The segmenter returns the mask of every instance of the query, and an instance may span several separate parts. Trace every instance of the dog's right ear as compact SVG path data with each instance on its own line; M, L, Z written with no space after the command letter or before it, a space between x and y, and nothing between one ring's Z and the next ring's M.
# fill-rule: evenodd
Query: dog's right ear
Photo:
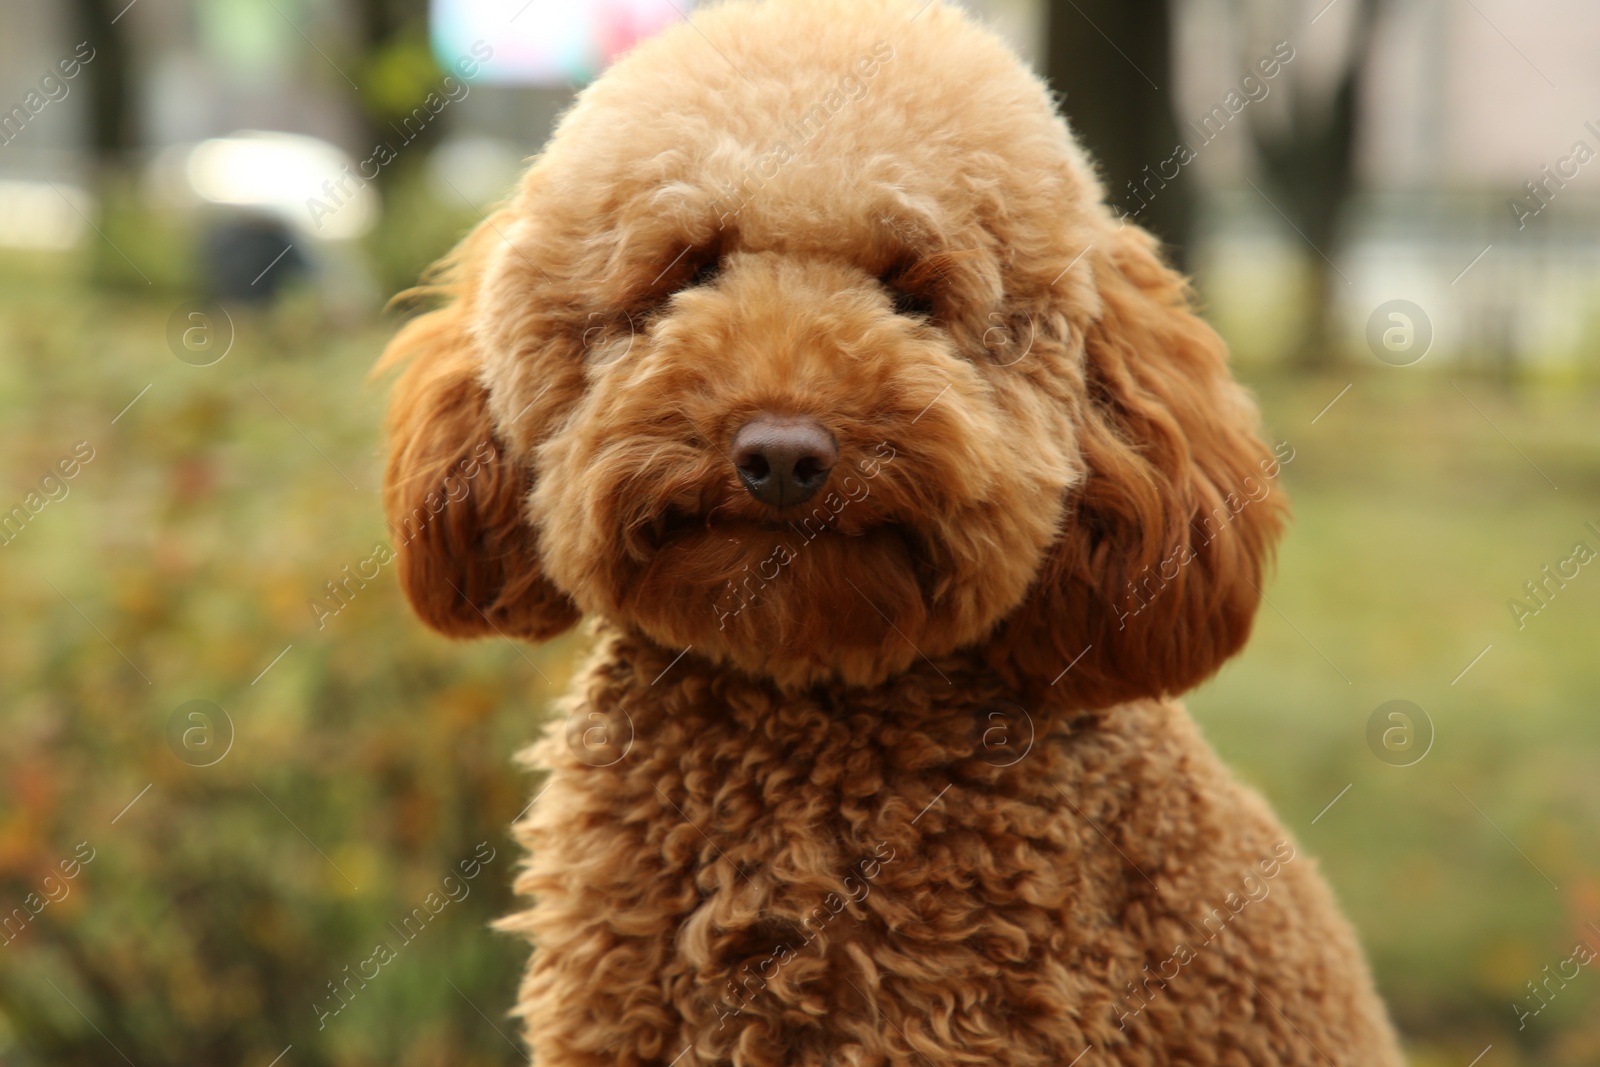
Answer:
M390 343L378 366L405 365L394 386L386 426L390 452L384 487L385 511L398 558L400 584L415 611L429 626L451 637L500 635L543 641L575 625L581 614L570 600L544 577L535 531L525 510L532 479L496 436L476 348L466 326L468 302L461 299L409 322Z

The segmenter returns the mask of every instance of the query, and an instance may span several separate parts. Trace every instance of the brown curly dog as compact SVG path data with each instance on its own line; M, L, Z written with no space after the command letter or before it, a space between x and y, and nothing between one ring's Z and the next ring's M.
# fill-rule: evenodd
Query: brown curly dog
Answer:
M532 854L516 885L532 903L503 924L535 945L517 1006L539 1067L660 1065L1396 1065L1403 1061L1355 939L1321 879L1259 797L1233 780L1172 696L1204 680L1246 640L1284 508L1274 482L1285 459L1258 440L1254 404L1229 376L1224 348L1147 235L1112 218L1091 167L1039 81L989 33L938 0L759 0L716 5L639 47L583 93L508 205L471 233L446 266L441 306L406 325L384 358L397 366L386 501L407 594L424 620L444 633L546 639L592 616L599 646L532 762L549 776L517 832Z

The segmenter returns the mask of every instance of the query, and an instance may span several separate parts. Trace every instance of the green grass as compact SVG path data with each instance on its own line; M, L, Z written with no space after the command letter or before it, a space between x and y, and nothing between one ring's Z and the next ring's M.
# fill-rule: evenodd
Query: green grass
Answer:
M1381 367L1311 384L1268 379L1259 390L1272 433L1295 444L1298 454L1281 479L1296 512L1249 649L1188 701L1214 743L1243 776L1263 790L1316 856L1362 934L1382 986L1421 1063L1464 1063L1493 1041L1501 1063L1589 1064L1600 1049L1600 976L1585 968L1520 1035L1512 1003L1528 994L1523 984L1569 956L1583 922L1600 919L1600 778L1594 770L1600 747L1600 560L1586 567L1520 630L1505 602L1581 539L1600 551L1600 539L1585 523L1600 525L1600 425L1592 386L1532 386L1515 396L1447 371ZM1413 767L1388 766L1368 750L1365 725L1374 708L1395 698L1422 706L1436 730L1433 748ZM1311 420L1348 382L1353 387L1313 425Z

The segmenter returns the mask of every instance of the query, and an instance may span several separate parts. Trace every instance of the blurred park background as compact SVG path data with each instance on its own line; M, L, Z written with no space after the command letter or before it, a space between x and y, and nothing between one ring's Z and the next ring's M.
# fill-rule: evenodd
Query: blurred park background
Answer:
M693 10L685 0L6 0L0 27L0 822L0 1063L6 1067L518 1064L524 1057L507 1017L525 950L486 925L511 907L508 826L537 788L510 760L546 718L585 643L448 645L409 618L380 548L381 386L365 376L398 319L382 307L501 197L575 91L636 39ZM1600 942L1600 439L1600 10L1559 0L976 0L972 6L1047 76L1103 168L1112 205L1166 239L1260 399L1270 435L1294 448L1282 480L1297 510L1250 647L1189 703L1226 760L1264 791L1330 880L1359 929L1416 1065L1573 1067L1600 1063L1600 970L1578 947ZM381 940L399 948L374 979L350 983Z

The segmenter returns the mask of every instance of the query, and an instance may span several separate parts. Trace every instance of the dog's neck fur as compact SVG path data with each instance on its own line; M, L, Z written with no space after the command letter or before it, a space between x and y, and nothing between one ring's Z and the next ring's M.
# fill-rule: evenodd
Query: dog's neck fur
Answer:
M624 702L635 729L649 732L681 700L724 708L729 721L739 728L775 738L818 717L846 723L858 716L871 715L874 727L913 731L950 746L952 759L978 754L1004 765L1042 732L1090 729L1112 710L1076 707L1063 690L1020 676L1004 653L983 645L931 658L919 656L908 669L870 687L820 683L796 689L784 688L725 664L713 663L689 650L667 650L640 633L603 622L596 625L599 657L607 664L600 672L621 684L613 697ZM625 694L642 689L676 698L636 701Z

